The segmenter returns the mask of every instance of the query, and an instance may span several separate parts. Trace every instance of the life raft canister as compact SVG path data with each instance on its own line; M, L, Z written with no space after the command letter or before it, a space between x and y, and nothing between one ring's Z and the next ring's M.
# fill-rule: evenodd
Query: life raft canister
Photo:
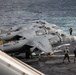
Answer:
M4 44L3 43L2 39L1 41L0 39L0 45Z

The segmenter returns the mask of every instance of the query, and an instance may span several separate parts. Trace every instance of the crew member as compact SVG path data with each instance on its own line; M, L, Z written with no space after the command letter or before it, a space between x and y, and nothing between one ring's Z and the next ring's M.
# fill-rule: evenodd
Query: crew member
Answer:
M69 31L70 34L71 36L73 31L71 27L69 30Z
M63 60L63 64L64 62L64 61L67 57L68 61L69 62L70 62L69 55L69 50L67 46L66 49L64 51L65 54Z

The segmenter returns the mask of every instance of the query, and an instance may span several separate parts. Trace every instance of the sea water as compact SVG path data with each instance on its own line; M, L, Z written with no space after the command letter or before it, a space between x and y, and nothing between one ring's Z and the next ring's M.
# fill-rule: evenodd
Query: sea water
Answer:
M69 28L72 27L73 29L73 35L76 35L76 0L1 0L0 3L0 26L6 25L7 27L16 25L20 25L24 24L29 21L40 20L45 20L50 23L55 24L58 26L56 27L64 31L69 34Z
M57 25L57 28L60 29L69 34L69 28L72 27L73 31L73 35L76 35L76 17L53 17L47 20L49 21L49 22Z

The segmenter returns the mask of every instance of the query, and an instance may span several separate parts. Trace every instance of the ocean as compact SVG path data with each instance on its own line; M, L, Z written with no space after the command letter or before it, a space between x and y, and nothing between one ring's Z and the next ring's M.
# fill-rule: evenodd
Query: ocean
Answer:
M73 29L73 35L76 35L76 26L75 28L76 24L76 0L0 0L0 26L6 25L8 28L8 26L21 25L26 23L27 22L37 20L45 20L50 23L56 24L57 25L57 29L58 28L65 31L65 32L69 34L69 28L72 27Z
M76 17L52 17L54 18L50 18L50 21L48 20L50 23L53 23L57 25L57 29L58 28L69 34L69 28L72 27L73 31L73 35L76 35Z

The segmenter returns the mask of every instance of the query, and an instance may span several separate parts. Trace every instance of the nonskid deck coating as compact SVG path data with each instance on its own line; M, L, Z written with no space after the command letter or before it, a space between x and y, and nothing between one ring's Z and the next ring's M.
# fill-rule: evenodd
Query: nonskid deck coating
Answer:
M62 75L66 74L64 75L75 75L76 73L76 63L74 63L74 57L72 56L70 56L70 62L71 60L70 64L66 59L64 64L63 61L63 57L42 57L40 60L31 62L25 62L28 60L24 59L21 59L22 61L28 64L38 70L42 72L46 75L60 75L58 74Z

